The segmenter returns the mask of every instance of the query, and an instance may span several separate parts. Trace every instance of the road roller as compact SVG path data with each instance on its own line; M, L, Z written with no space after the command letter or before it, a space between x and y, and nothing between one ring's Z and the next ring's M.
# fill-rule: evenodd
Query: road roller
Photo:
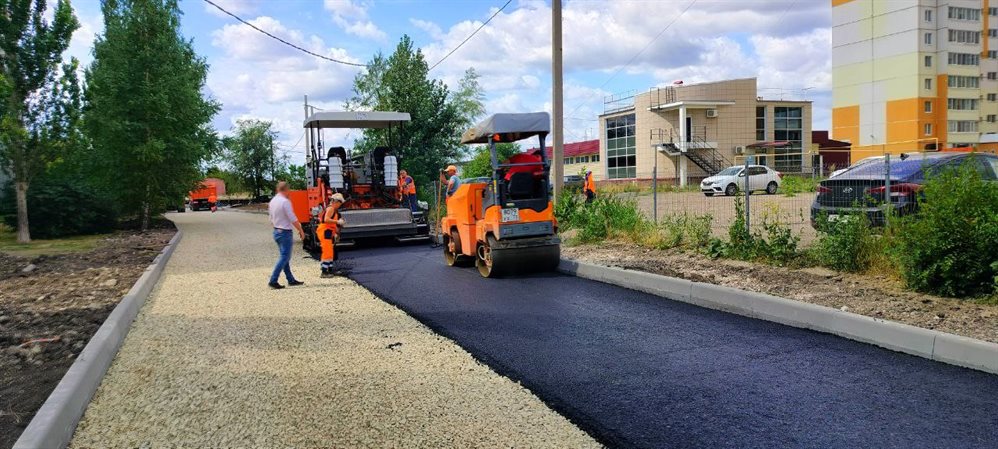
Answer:
M545 138L550 132L550 118L547 112L494 114L463 134L461 144L486 144L491 156L491 177L465 180L446 200L447 215L441 221L441 232L445 261L450 266L468 266L475 263L480 274L487 278L556 270L560 260L560 243L551 195L550 180L550 164L545 151L539 150L529 154L520 154L501 162L497 160L496 144L538 138L540 149L545 149Z

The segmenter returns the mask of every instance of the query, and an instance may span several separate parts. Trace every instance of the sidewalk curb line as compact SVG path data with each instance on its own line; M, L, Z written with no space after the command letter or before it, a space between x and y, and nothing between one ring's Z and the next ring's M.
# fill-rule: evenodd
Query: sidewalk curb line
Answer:
M826 333L941 362L991 373L998 374L998 344L843 311L837 309L729 287L691 281L643 272L562 259L558 269L562 273L647 293L682 302L744 316Z
M131 324L159 279L166 265L182 237L182 232L178 229L175 235L148 267L108 316L92 337L30 422L13 446L16 449L40 449L65 448L69 443L79 422L123 342Z

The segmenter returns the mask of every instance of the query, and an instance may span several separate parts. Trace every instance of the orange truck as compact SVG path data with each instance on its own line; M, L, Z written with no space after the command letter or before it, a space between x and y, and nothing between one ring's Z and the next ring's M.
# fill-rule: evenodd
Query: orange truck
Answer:
M191 211L210 210L216 206L217 198L225 194L226 190L224 181L217 178L207 178L199 184L198 188L189 193Z

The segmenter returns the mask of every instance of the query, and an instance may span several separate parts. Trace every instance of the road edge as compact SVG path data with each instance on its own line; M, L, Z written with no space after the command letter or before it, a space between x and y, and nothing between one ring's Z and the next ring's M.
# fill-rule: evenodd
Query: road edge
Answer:
M558 269L562 273L617 286L703 307L800 328L813 330L949 364L991 373L998 374L998 344L853 313L765 294L638 271L562 259Z
M182 238L182 231L178 229L169 242L115 307L92 337L30 422L13 446L14 449L46 449L67 447L85 411L122 344L134 319L160 278L165 267Z

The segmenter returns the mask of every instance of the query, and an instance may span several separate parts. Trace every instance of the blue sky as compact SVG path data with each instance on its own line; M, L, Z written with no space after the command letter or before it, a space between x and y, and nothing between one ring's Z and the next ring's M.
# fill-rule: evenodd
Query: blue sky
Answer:
M564 17L566 142L595 137L604 95L668 84L675 80L693 82L758 76L762 96L800 96L803 88L814 102L814 129L827 129L830 121L830 4L824 0L695 0L647 0L564 0ZM224 105L214 124L220 132L227 132L238 118L272 119L280 133L282 146L293 161L302 161L301 127L303 94L325 110L340 110L358 68L326 62L279 44L224 15L201 0L181 0L183 32L212 66L206 90ZM440 59L506 2L498 0L215 0L219 5L266 30L322 55L363 63L379 50L390 54L401 35L409 34L431 64ZM453 86L467 67L474 67L482 76L488 112L550 111L550 5L544 0L513 0L492 22L430 74ZM69 53L88 63L94 35L102 31L99 0L72 1L83 26L74 37ZM327 141L353 139L346 131L327 135Z

